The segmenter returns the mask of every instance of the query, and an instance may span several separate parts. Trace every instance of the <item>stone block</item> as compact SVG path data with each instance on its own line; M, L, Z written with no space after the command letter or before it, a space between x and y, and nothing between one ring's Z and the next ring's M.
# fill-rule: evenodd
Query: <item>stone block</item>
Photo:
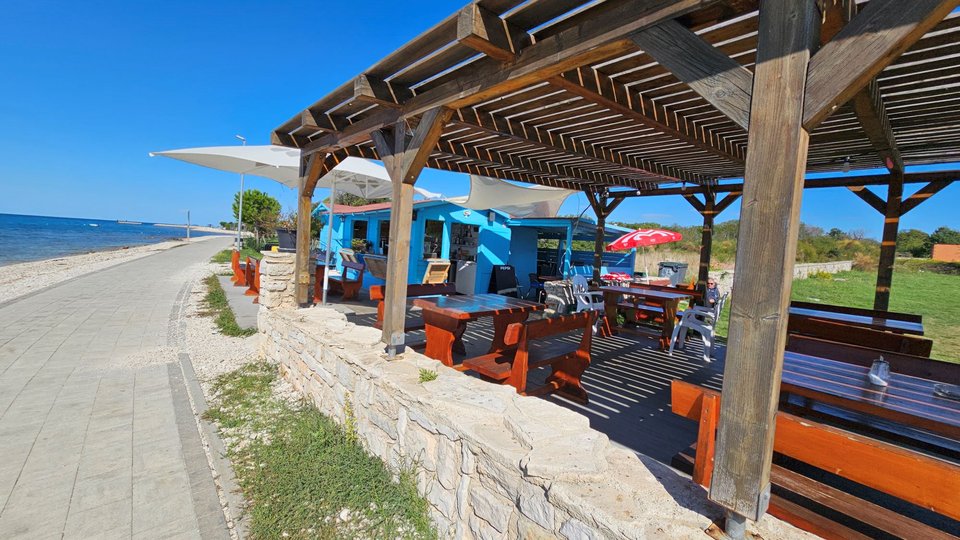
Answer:
M486 521L474 514L472 514L468 521L470 533L478 540L498 540L506 538L506 533L498 531Z
M472 478L466 475L462 475L456 492L457 500L457 510L460 520L465 521L467 520L469 514L470 504L470 486L472 482Z
M460 465L459 461L460 457L460 452L455 443L442 436L438 445L438 452L437 475L439 483L443 485L446 489L452 489L457 485Z
M560 532L560 536L568 540L594 540L600 537L599 536L596 531L579 520L571 518L562 524L559 531Z
M436 507L445 518L453 520L456 515L456 507L457 500L455 492L444 487L438 482L432 482L426 495L427 500L435 507Z
M518 521L516 537L526 540L547 540L556 538L556 535L550 530L544 529L537 524L521 515Z
M474 483L470 489L470 502L474 514L488 523L500 533L505 533L508 529L509 522L514 508L513 502L497 494L490 491L478 484Z
M540 487L527 483L523 483L520 488L519 507L522 514L544 529L553 530L555 513L554 508L548 501L544 489Z

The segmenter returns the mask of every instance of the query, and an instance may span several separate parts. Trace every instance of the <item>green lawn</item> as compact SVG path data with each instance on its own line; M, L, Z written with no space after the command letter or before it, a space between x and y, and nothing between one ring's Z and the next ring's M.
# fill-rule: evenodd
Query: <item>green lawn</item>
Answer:
M226 249L217 253L211 258L211 262L218 263L230 263L233 251L233 249ZM259 260L262 256L261 252L245 247L241 251L241 261L245 261L248 256Z
M366 453L355 433L338 425L309 404L278 399L272 392L278 368L264 363L254 363L218 378L214 387L215 397L206 416L218 424L243 493L250 503L250 539L314 539L391 538L432 540L437 537L428 515L428 504L418 493L412 473L404 472L395 477L379 459Z
M210 310L206 314L214 317L214 322L223 334L235 337L246 337L255 334L258 330L255 328L241 328L236 321L235 315L232 310L228 302L225 292L221 286L218 277L214 274L203 280L207 287L208 291L205 297L206 307Z
M934 340L932 358L960 363L960 276L902 269L899 264L894 276L889 310L923 315L925 336ZM867 308L872 308L876 275L871 272L852 271L836 274L830 280L813 278L794 281L792 295L793 300ZM726 337L729 310L725 309L717 333Z

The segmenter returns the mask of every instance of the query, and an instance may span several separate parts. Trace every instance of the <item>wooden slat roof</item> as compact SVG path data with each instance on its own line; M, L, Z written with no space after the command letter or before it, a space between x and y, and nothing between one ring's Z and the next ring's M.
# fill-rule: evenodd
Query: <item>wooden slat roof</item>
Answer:
M757 43L757 2L746 0L673 2L664 0L480 0L447 18L275 129L273 143L302 147L305 153L323 152L378 158L369 131L391 124L399 115L413 122L422 111L437 103L456 109L428 163L428 167L577 189L625 187L652 191L681 181L703 185L743 175L747 133L628 39L631 32L673 18L743 66L752 71ZM953 12L879 75L876 81L901 157L907 166L960 160L960 18ZM812 132L807 167L809 172L839 170L847 161L851 169L883 168L884 164L849 103L839 108ZM482 16L502 27L519 56L500 57L503 52L485 50L464 25ZM553 54L554 50L567 49L575 39L584 44L574 55ZM644 23L630 27L630 16Z

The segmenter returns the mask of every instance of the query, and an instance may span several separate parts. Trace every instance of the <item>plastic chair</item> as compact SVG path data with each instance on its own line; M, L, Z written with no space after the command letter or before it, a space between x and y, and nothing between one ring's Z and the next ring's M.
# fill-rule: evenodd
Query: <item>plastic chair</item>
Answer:
M679 323L675 326L672 334L668 353L672 355L675 345L682 349L684 348L687 331L692 329L699 333L704 343L703 353L705 362L710 362L715 338L716 325L729 293L724 293L712 309L701 306L691 306L685 310Z
M572 278L572 289L573 295L576 301L576 312L589 311L597 311L599 314L595 320L593 326L594 333L598 332L600 322L603 316L605 304L602 291L589 291L589 284L586 278L581 275L574 275Z
M534 291L536 295L535 301L542 302L544 297L546 293L543 284L539 281L539 277L537 273L529 273L528 276L530 283L528 291L528 296L533 296Z

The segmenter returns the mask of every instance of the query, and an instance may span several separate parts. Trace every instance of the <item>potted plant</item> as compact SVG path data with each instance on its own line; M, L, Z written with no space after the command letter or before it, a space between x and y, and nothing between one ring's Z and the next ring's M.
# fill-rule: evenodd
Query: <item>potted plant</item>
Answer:
M277 222L278 250L284 252L296 252L297 224L297 213L292 211L285 214L281 214Z

